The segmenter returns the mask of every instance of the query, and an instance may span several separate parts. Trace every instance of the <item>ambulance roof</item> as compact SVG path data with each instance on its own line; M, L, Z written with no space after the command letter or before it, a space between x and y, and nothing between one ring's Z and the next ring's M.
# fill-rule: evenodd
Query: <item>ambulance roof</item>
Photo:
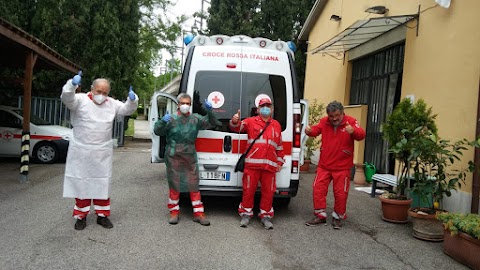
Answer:
M193 46L246 46L254 48L263 49L282 51L289 53L293 56L296 49L294 43L291 41L286 42L281 40L275 41L266 38L260 37L254 38L243 35L228 36L226 35L217 35L209 36L201 35L197 36L187 35L184 39L184 41L187 46L187 50Z

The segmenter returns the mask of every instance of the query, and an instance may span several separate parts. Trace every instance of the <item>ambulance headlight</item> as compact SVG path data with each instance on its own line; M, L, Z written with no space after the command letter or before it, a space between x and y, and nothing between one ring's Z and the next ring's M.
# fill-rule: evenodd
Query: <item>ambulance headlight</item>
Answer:
M184 42L186 46L187 45L193 41L194 37L195 36L191 34L187 34L184 38Z
M290 49L294 52L296 51L296 47L294 43L295 42L289 41L288 40L287 44Z
M62 139L68 141L69 141L70 137L70 135L68 134L64 134L63 136L62 134Z

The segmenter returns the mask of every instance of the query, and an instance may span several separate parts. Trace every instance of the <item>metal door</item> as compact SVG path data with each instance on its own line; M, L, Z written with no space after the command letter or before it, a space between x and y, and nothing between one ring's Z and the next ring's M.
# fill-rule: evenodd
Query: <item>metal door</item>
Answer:
M402 80L405 44L403 43L357 60L353 61L352 80L351 84L350 105L359 104L368 105L368 114L365 144L364 160L374 164L380 173L393 173L394 169L394 163L392 158L388 151L389 146L383 139L383 135L381 131L381 126L400 99Z

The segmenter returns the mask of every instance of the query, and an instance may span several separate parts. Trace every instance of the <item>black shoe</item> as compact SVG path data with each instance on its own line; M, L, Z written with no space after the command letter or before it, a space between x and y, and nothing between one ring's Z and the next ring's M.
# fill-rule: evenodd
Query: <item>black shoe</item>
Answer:
M338 230L341 229L342 225L342 220L340 219L332 218L332 224L333 228Z
M108 218L109 217L104 217L98 216L97 219L97 224L101 225L103 227L108 229L113 228L113 224L112 223Z
M77 220L74 226L75 230L81 230L85 229L86 225L87 225L86 222L86 217L82 219L77 219Z
M306 222L305 225L310 226L316 226L322 224L326 224L326 220L327 219L323 218L316 217L311 220Z

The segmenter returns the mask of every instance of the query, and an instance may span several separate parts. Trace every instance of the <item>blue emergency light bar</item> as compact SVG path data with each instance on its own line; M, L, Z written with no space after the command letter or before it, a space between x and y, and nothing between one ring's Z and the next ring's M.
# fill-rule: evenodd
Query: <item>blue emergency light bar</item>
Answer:
M195 36L191 34L187 34L184 38L184 42L186 46L187 45L190 44L193 40Z

